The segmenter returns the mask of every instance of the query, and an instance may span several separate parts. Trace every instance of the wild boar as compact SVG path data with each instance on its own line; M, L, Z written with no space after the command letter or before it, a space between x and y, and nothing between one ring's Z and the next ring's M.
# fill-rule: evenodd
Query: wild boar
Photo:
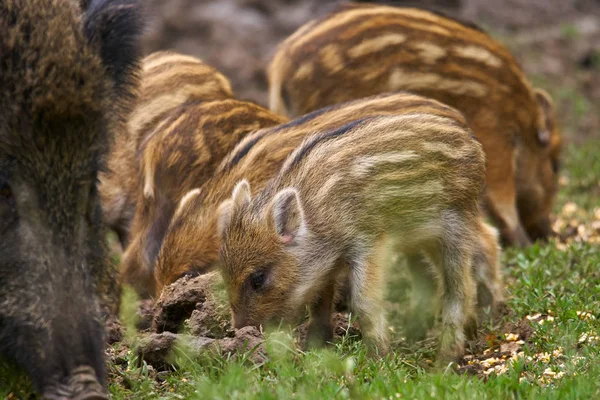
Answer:
M35 388L47 399L105 399L104 332L99 303L99 287L112 280L105 251L102 215L96 182L112 133L120 125L132 102L141 58L138 43L142 28L140 6L136 0L92 0L82 3L86 14L74 3L62 0L5 0L0 3L0 174L0 353L7 359L19 365L29 374Z

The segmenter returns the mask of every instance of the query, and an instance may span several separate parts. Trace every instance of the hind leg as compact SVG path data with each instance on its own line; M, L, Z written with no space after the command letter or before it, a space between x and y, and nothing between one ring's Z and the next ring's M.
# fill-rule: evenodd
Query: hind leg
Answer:
M412 279L411 313L406 325L406 330L407 338L411 341L418 341L424 339L428 330L431 328L434 322L437 308L438 292L438 280L436 274L431 265L425 258L423 254L418 253L407 255L406 259Z
M473 336L476 332L476 317L474 313L475 293L475 286L472 276L472 264L471 243L477 240L477 230L474 224L474 219L453 212L445 215L443 220L444 232L437 245L431 248L428 252L434 265L438 268L441 279L442 296L440 305L442 322L438 363L443 365L451 361L455 361L464 354L465 332Z

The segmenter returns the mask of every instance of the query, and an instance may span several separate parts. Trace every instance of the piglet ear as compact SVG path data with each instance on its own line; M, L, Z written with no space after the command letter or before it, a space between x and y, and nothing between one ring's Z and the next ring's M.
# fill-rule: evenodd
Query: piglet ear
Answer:
M277 193L272 203L271 211L273 222L273 226L276 234L284 244L291 244L304 232L305 224L304 215L298 192L293 188L287 188Z
M132 96L132 92L136 86L142 54L140 40L144 27L141 0L80 0L80 6L85 13L84 20L84 33L91 44L98 46L102 62L114 84L116 101L123 101Z
M217 226L219 238L223 236L225 231L228 227L231 221L233 207L233 203L231 199L228 199L223 202L220 205L217 212L218 218L218 222Z
M250 194L250 187L247 180L244 179L237 183L233 190L232 198L222 202L217 211L218 219L218 232L219 236L222 236L229 225L234 211L239 209L249 204L251 199Z
M538 128L537 137L538 141L541 145L546 146L551 142L551 133L554 128L554 114L553 103L550 95L542 89L536 88L534 91L537 104L538 104Z
M244 179L237 183L233 190L232 196L233 206L236 210L243 207L250 203L251 198L250 191L250 187L248 181Z

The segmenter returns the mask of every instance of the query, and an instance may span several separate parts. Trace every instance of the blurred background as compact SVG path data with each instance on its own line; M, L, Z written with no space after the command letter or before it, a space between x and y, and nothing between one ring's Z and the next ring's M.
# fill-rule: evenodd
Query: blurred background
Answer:
M555 100L566 139L575 145L592 138L600 138L600 0L415 0L409 1L362 1L403 6L415 6L441 11L453 17L474 22L510 48L526 71L531 81L549 91ZM249 99L267 106L267 87L265 69L278 43L311 19L326 12L341 1L331 0L147 0L150 22L144 43L146 53L166 48L197 56L216 67L229 77L238 98Z

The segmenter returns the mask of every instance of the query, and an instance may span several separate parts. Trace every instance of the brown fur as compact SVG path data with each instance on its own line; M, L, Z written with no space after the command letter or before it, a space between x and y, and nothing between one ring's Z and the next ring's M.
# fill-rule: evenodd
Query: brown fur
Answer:
M108 160L108 170L100 175L100 194L107 225L117 233L124 248L129 240L129 232L134 214L138 185L138 169L137 153L141 143L157 126L167 118L167 114L181 106L190 103L233 98L230 82L221 73L194 57L167 51L159 51L144 58L139 93L135 108L127 117L127 123L118 129Z
M441 116L456 117L456 111L435 101L407 93L398 93L363 99L323 109L280 126L264 129L246 137L223 161L212 179L203 185L199 191L193 192L179 208L169 227L160 250L155 271L158 292L165 286L187 273L205 273L216 265L218 261L219 238L217 234L217 210L220 203L228 197L236 183L245 177L256 190L261 190L271 178L275 176L288 156L308 135L326 130L335 129L356 118L413 113L434 114ZM498 270L497 254L487 254L482 269ZM497 248L497 240L489 236L482 236L482 240L487 241L486 248ZM498 273L491 273L499 280L491 282L483 282L482 286L503 287ZM497 297L484 305L491 305L497 301L502 301L501 292L490 289ZM379 133L373 132L374 138Z
M529 244L531 239L546 237L550 232L548 216L557 190L557 167L560 150L560 137L549 97L541 91L532 88L516 61L506 48L482 31L442 16L423 10L374 5L362 5L349 3L323 18L309 22L281 44L269 68L270 106L274 111L295 116L329 105L388 91L408 90L440 101L455 107L464 113L487 154L487 205L506 242L523 246Z
M248 134L262 128L282 123L286 120L253 103L234 99L225 99L205 102L188 102L167 114L152 133L139 145L139 181L135 213L131 229L132 240L123 257L121 270L124 281L135 287L142 296L158 296L154 281L154 264L166 230L179 202L188 191L201 185L210 178L220 162L235 145Z
M134 99L140 58L139 37L142 31L141 6L134 0L88 0L82 9L65 0L2 0L0 4L0 167L0 353L1 359L14 362L28 373L36 390L46 399L69 398L108 399L104 385L105 375L103 313L115 313L120 295L116 272L107 258L101 208L97 188L98 173L102 167L110 139L122 122Z
M484 183L485 158L480 144L474 139L462 115L434 101L430 101L431 112L400 112L394 115L355 119L336 129L321 131L309 136L286 160L276 177L251 198L249 183L244 179L234 188L232 198L221 205L219 215L221 238L222 273L228 290L236 327L266 323L273 318L296 319L306 306L310 306L311 324L324 341L331 337L332 328L330 320L335 285L339 283L338 276L350 278L351 307L360 319L364 337L385 354L388 348L387 327L383 308L384 266L390 263L383 258L382 249L385 244L408 256L411 272L424 291L414 291L418 300L425 295L428 302L441 297L442 328L439 359L445 362L461 355L464 349L465 329L474 327L475 286L471 270L474 253L481 252L479 200ZM432 307L414 309L417 315L431 312Z

